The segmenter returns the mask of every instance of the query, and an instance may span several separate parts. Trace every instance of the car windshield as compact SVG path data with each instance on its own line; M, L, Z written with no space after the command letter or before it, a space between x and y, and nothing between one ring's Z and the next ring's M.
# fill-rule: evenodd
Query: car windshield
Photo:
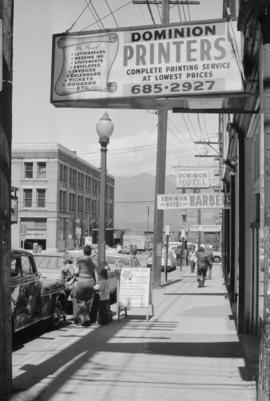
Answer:
M33 254L36 264L38 270L41 269L48 269L59 270L63 267L64 261L63 256L61 255L49 255L37 254Z

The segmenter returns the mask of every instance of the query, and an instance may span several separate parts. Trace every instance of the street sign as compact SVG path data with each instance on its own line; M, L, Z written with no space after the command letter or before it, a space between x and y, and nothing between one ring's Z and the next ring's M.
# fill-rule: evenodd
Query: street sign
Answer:
M168 194L162 194L157 195L157 208L162 210L173 209L193 209L224 208L224 194L220 192L200 192L202 193Z
M176 188L209 188L210 184L209 174L209 170L181 170L183 169L176 171Z
M169 225L165 225L165 235L169 235L170 233L170 226Z
M190 225L190 226L189 230L193 232L220 232L221 230L221 225Z

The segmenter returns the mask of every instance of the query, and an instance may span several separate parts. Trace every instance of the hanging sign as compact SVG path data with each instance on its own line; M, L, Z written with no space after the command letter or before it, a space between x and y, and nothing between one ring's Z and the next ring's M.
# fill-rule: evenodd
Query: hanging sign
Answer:
M210 184L209 174L209 170L179 170L177 171L176 172L176 188L209 188Z
M1 54L0 61L0 91L2 91L3 77L2 60L3 56L2 58L2 39L3 41L2 36L2 21L0 18L0 56Z
M213 20L205 22L200 21L190 24L168 24L145 26L111 30L57 34L53 35L51 96L51 102L56 106L93 107L144 108L155 108L165 101L167 106L179 105L179 98L209 94L220 94L243 91L241 72L241 35L237 28L236 21Z
M162 194L157 196L157 208L165 210L170 209L189 209L224 208L224 194L220 192L207 192L203 193L196 193L174 194Z
M189 230L193 232L220 232L221 230L221 225L190 225L190 226Z

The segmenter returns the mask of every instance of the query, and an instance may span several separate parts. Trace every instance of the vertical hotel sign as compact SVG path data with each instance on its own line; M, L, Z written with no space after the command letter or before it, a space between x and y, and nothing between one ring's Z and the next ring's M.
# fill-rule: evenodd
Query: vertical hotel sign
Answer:
M2 21L0 18L0 56L1 54L0 61L0 91L2 91L3 77L2 61L3 57L2 52L2 39L3 41L2 34Z
M228 22L223 20L187 24L174 24L138 27L110 30L57 34L53 35L51 98L51 102L56 105L64 106L69 102L83 102L86 107L101 107L116 104L121 100L124 108L123 99L128 99L132 102L138 104L148 98L154 101L158 98L165 97L176 100L180 97L194 95L239 92L243 91L241 75L240 56L241 36L237 29L235 21Z

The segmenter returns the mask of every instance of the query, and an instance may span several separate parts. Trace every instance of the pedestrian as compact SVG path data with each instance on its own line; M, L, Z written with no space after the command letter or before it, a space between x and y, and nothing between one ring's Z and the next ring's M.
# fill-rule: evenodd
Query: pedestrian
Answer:
M130 252L130 254L135 256L137 253L137 245L135 244L133 245L131 245Z
M195 269L195 267L197 260L196 249L195 245L191 245L191 247L189 253L189 260L191 273L194 273Z
M176 264L180 269L181 272L182 270L182 246L180 245L178 245L175 250L176 260Z
M209 245L207 249L208 255L208 278L211 279L212 275L212 270L213 258L212 245Z
M95 288L99 288L99 296L100 298L99 303L98 322L102 325L109 323L112 319L112 313L110 309L110 289L108 277L108 272L106 268L103 268L100 272L100 279L98 284Z
M122 247L120 243L118 243L116 247L117 252L120 253L121 253L122 249Z
M182 270L183 262L184 261L185 261L185 265L189 264L188 263L188 252L187 241L184 236L183 238L182 236L181 240L181 244L182 252L181 251L182 256L180 262L180 270Z
M94 290L94 285L98 282L97 271L96 266L91 257L92 249L90 245L86 245L84 249L84 255L85 256L78 258L76 267L75 272L78 276L78 281L76 287L74 287L72 291L73 313L74 323L79 324L86 325L90 325L90 312L93 300Z
M203 246L200 246L200 247L196 254L197 258L197 275L198 287L204 287L204 283L206 278L208 266L208 254L205 250Z

